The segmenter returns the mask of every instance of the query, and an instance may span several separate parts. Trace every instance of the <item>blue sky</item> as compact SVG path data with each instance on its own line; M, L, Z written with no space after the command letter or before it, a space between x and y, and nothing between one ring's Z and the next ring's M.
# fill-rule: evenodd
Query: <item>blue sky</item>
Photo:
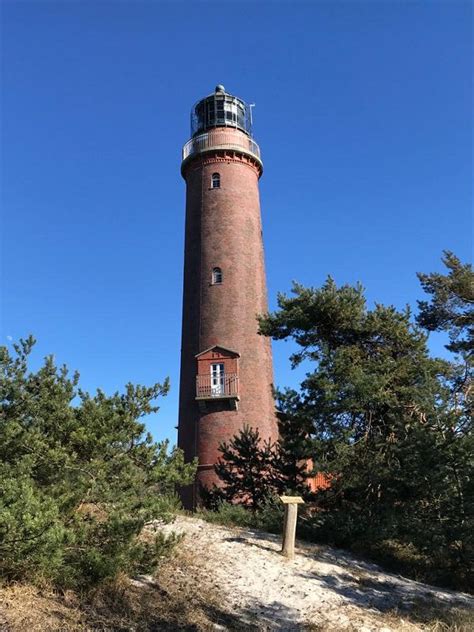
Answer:
M441 270L441 250L451 249L467 260L472 251L471 6L469 2L101 2L2 1L2 305L1 344L32 333L39 339L33 361L53 351L58 362L80 371L83 389L114 391L130 381L147 385L170 375L172 390L148 425L155 437L175 439L179 367L185 188L179 172L181 147L189 138L189 112L192 104L222 82L230 92L254 104L254 133L262 151L265 168L261 189L270 308L275 308L277 291L288 291L293 280L318 287L330 273L338 283L362 281L369 300L404 306L422 296L415 272ZM290 344L274 344L276 385L295 385L302 374L289 371ZM434 352L441 352L440 340L433 341Z

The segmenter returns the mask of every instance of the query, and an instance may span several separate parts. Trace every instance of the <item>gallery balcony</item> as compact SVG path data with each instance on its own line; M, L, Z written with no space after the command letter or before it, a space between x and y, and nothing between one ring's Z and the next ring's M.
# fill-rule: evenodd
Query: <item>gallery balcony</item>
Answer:
M199 403L201 408L206 408L206 402L222 400L228 400L231 409L236 409L239 398L239 383L237 374L225 374L221 376L217 380L211 375L205 374L196 376L196 399Z
M260 149L257 143L251 138L243 133L237 133L234 131L227 131L224 127L222 130L206 132L198 135L190 139L184 146L182 152L182 156L183 164L187 162L191 157L197 154L218 150L239 151L248 155L255 160L261 165Z

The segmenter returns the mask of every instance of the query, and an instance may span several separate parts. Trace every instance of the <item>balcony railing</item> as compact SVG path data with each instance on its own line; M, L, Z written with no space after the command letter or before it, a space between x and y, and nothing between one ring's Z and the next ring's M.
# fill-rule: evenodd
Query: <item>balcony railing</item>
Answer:
M190 156L207 150L218 149L242 150L250 154L261 162L260 149L257 143L252 139L243 134L240 136L233 133L221 133L218 135L210 133L201 134L189 140L184 146L182 152L182 159L185 160Z
M237 374L225 374L216 378L209 375L196 375L196 399L232 398L238 398L238 378Z

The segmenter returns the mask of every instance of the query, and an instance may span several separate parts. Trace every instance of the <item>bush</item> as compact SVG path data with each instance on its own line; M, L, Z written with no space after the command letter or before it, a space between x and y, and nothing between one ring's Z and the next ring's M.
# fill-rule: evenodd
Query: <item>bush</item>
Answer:
M214 524L218 524L230 527L255 527L255 519L253 514L242 505L232 504L225 502L221 502L217 508L213 510L209 509L198 509L196 515L206 521Z
M213 509L198 509L197 515L208 522L215 524L219 524L230 527L257 528L272 533L281 533L283 524L284 510L283 506L278 496L270 495L262 502L261 508L255 511L241 504L234 504L222 501Z
M145 387L128 384L124 394L116 393L110 397L99 391L93 396L78 389L78 374L70 378L66 366L58 369L50 356L36 373L28 373L28 359L35 341L31 338L14 346L16 355L12 356L5 347L0 348L0 490L0 577L6 580L50 581L58 587L87 588L123 571L131 573L153 568L172 542L159 537L146 544L138 538L145 524L155 519L171 520L177 506L176 497L170 497L176 485L189 483L194 476L195 466L185 465L182 453L177 450L169 452L167 442L155 444L138 419L158 410L153 400L167 393L168 383Z
M264 501L260 510L256 513L255 518L254 526L265 531L278 534L282 533L284 517L284 507L278 496L274 494L270 494Z

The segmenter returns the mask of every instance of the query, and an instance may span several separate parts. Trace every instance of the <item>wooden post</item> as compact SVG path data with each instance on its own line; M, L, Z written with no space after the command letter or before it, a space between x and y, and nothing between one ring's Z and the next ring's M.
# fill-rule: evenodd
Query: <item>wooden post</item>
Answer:
M294 553L295 541L297 518L298 504L304 503L303 499L298 496L281 496L280 499L285 506L285 510L283 532L282 554L290 559L294 559Z

